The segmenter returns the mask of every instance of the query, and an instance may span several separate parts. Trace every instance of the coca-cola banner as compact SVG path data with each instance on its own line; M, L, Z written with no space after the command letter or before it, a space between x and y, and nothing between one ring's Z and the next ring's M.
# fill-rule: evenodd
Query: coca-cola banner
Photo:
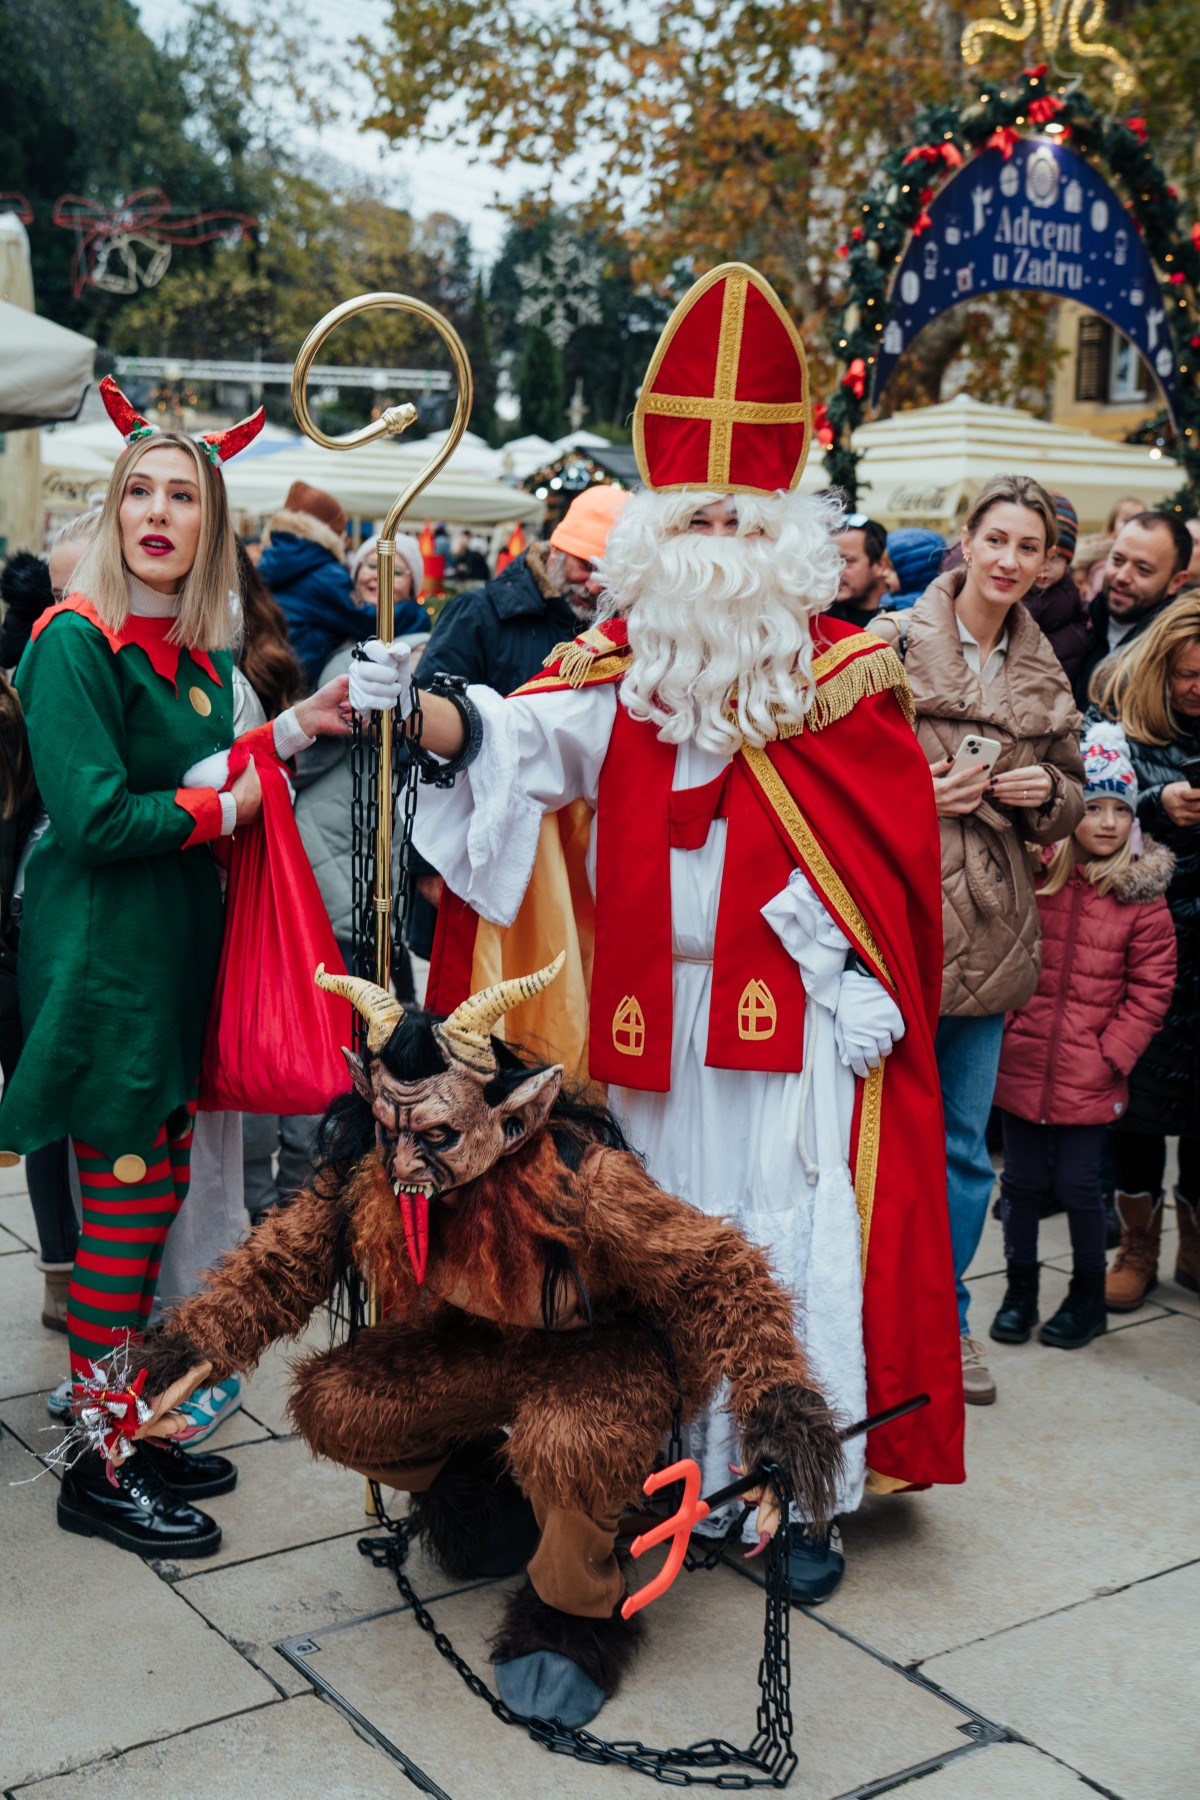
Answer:
M954 305L999 290L1032 289L1075 300L1103 317L1132 342L1158 381L1173 419L1176 411L1177 375L1170 331L1158 283L1137 229L1112 188L1092 166L1069 148L1047 139L1018 140L1007 160L1000 149L989 150L964 165L928 206L929 227L911 240L893 281L890 310L875 368L874 397L877 401L897 360L924 327Z

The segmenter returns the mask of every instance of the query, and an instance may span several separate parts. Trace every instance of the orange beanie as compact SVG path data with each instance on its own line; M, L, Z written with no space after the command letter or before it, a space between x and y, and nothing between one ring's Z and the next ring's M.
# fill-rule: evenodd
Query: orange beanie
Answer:
M553 547L586 561L596 561L602 556L610 530L630 497L627 491L611 485L597 483L576 496L548 540Z

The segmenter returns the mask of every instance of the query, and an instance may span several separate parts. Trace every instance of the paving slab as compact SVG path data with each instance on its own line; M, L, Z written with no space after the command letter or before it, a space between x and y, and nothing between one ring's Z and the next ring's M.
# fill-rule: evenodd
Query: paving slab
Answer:
M67 1372L68 1363L66 1338L60 1333L49 1332L41 1323L44 1281L31 1252L0 1257L0 1397L28 1394L38 1389L47 1393Z
M10 1434L0 1431L0 1662L3 1673L3 1728L0 1732L0 1790L119 1752L127 1746L178 1733L275 1698L271 1685L179 1599L141 1559L95 1539L84 1539L59 1531L52 1515L53 1485L49 1478L33 1487L9 1485L25 1479L29 1460Z
M1200 1320L1176 1314L1149 1321L1145 1330L1109 1332L1094 1342L1094 1349L1102 1367L1128 1377L1147 1381L1154 1387L1200 1406Z
M0 1169L0 1197L27 1194L28 1186L25 1162L23 1158L17 1164Z
M6 1192L0 1188L0 1225L10 1234L27 1247L36 1251L39 1243L31 1204L27 1192Z
M114 1762L93 1763L70 1774L20 1787L15 1791L34 1800L210 1800L215 1796L253 1796L253 1800L299 1800L318 1795L324 1800L373 1800L382 1796L412 1797L415 1790L385 1754L359 1737L344 1718L310 1694L131 1751Z
M401 1612L316 1635L309 1665L455 1800L520 1800L552 1795L558 1800L646 1800L646 1778L611 1768L590 1768L550 1755L516 1729L499 1724L467 1689L408 1612ZM728 1570L682 1578L648 1616L647 1641L621 1693L605 1707L592 1729L613 1740L637 1740L648 1745L684 1744L717 1735L745 1745L753 1738L763 1611L761 1593ZM786 1790L793 1800L823 1800L944 1756L964 1744L964 1713L800 1613L792 1613L791 1646L798 1768ZM489 1676L486 1640L496 1627L510 1583L455 1595L430 1606L438 1623L473 1666Z
M0 1225L0 1255L4 1255L27 1252L30 1247L26 1242L4 1227Z
M308 1635L318 1629L399 1608L401 1601L390 1571L378 1569L358 1551L356 1536L342 1537L214 1571L186 1575L176 1585L176 1592L287 1693L311 1692L310 1685L300 1672L276 1653L274 1646L283 1639ZM425 1556L419 1538L412 1546L406 1571L421 1596L459 1591L478 1584L452 1581ZM403 1512L402 1498L385 1493L385 1504L390 1512ZM379 1531L367 1521L363 1535Z
M291 1436L295 1429L286 1411L286 1403L293 1385L293 1366L307 1355L328 1345L329 1337L323 1321L315 1321L303 1338L296 1342L281 1343L270 1346L254 1371L244 1378L245 1407L275 1435Z
M0 1401L0 1424L4 1425L34 1457L44 1458L61 1442L68 1428L65 1422L51 1419L46 1407L45 1393L39 1392ZM31 1466L30 1473L36 1473L36 1469Z
M1074 1772L1029 1745L1013 1743L996 1743L973 1749L913 1783L903 1791L908 1800L1088 1800L1095 1792Z
M945 1692L976 1706L985 1698L990 1716L1122 1800L1179 1800L1196 1792L1200 1759L1200 1713L1193 1702L1190 1674L1200 1661L1200 1563L1193 1564L926 1662L921 1671Z
M364 1479L332 1463L315 1460L301 1441L272 1439L246 1445L230 1453L239 1470L238 1485L232 1492L205 1500L202 1507L222 1526L222 1543L217 1555L179 1566L164 1560L154 1565L173 1578L225 1566L353 1532L361 1534L367 1524L364 1509Z
M1037 1345L987 1347L1000 1398L993 1407L967 1407L966 1485L867 1500L859 1513L842 1520L848 1571L836 1595L822 1607L822 1616L904 1666L1191 1560L1200 1541L1200 1491L1195 1483L1196 1408L1168 1382L1147 1379L1147 1370L1168 1368L1190 1323L1163 1317L1072 1354Z

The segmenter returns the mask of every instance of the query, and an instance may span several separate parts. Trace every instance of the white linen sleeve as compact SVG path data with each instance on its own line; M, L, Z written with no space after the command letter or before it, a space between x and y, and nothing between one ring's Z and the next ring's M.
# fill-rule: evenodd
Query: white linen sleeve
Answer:
M785 949L800 968L805 990L810 999L832 1013L836 1011L842 975L850 943L817 897L804 873L795 868L789 877L787 886L762 908L762 915L779 937Z
M472 685L467 691L483 718L483 742L478 756L448 788L421 786L414 831L416 850L441 873L451 890L492 923L507 927L515 917L531 876L542 816L580 798L595 806L600 772L616 712L616 686L505 700L488 687Z
M236 801L231 792L226 791L218 794L222 816L221 836L226 837L233 835L236 824Z

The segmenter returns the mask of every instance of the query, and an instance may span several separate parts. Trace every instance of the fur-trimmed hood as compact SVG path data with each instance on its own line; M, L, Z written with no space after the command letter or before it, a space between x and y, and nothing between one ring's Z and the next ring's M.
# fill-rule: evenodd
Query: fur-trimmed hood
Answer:
M540 541L534 541L527 548L524 554L525 566L542 596L546 600L557 598L559 591L550 580L546 571L546 557L549 545Z
M1175 856L1167 847L1146 836L1141 855L1119 872L1109 891L1114 898L1125 905L1150 903L1165 896L1175 871Z
M340 562L344 563L346 559L344 537L311 514L296 511L282 510L272 516L267 527L268 537L272 542L277 534L284 534L308 540L324 548Z

